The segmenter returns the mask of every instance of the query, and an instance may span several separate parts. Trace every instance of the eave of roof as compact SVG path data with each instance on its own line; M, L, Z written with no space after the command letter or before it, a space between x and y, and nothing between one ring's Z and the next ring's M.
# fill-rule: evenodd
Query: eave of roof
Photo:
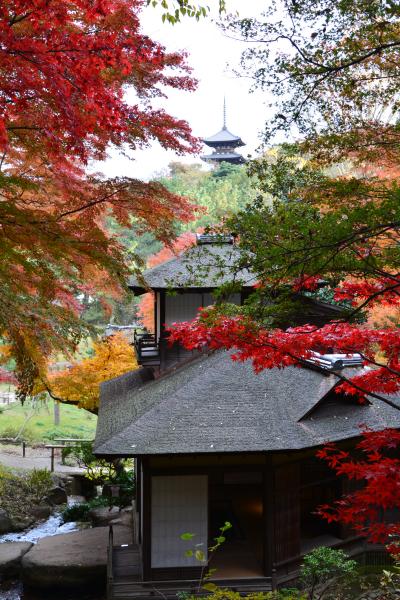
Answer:
M309 448L328 442L357 437L360 433L359 426L361 422L372 429L382 429L388 426L400 427L400 411L372 398L369 406L355 406L350 416L338 414L337 418L304 419L304 415L335 387L340 380L334 373L326 374L311 369L290 367L268 370L256 375L249 362L235 363L227 352L219 352L209 356L200 358L168 375L140 386L134 386L123 394L102 387L101 400L95 450L98 455L140 455L285 451ZM115 414L123 415L117 427L114 420Z
M211 147L219 145L227 144L231 144L237 147L246 145L243 142L240 137L233 134L225 127L217 133L207 138L203 138L203 142L207 145L211 146Z
M243 164L246 162L245 158L241 155L235 152L225 153L226 152L219 153L221 152L213 152L212 154L206 155L201 155L201 159L207 162L219 161L222 162L230 162L234 161Z
M233 244L211 244L194 246L186 250L180 255L144 272L143 278L149 288L155 290L168 289L205 290L214 289L225 283L233 280L233 274L229 269L238 257L238 250ZM236 280L242 282L244 288L251 288L256 282L255 278L248 270L243 270L236 274ZM132 276L127 285L139 295L148 291L145 286L138 278ZM222 273L222 265L226 265L225 273Z

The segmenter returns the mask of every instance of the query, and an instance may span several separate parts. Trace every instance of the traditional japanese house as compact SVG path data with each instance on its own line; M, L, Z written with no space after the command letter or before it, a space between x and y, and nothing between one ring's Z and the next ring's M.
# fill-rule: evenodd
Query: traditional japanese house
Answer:
M340 371L352 375L362 364L358 356L326 355L302 368L274 369L255 375L251 364L234 362L228 352L193 354L164 346L164 324L194 318L197 308L213 302L212 291L225 278L218 265L220 259L229 262L237 251L229 239L222 244L203 243L176 258L145 273L143 278L154 291L155 313L154 334L148 338L136 339L140 369L103 384L95 449L96 455L104 457L135 457L137 473L137 496L135 506L135 539L132 546L114 549L110 554L109 587L110 598L142 598L158 589L166 596L178 589L191 589L200 574L201 564L184 553L198 543L205 553L225 521L232 523L227 539L213 559L214 579L241 591L263 589L287 582L295 576L304 553L319 545L343 548L353 555L365 555L366 550L375 551L347 529L320 519L314 512L318 505L336 500L345 490L343 482L315 456L316 449L329 441L351 445L358 436L361 422L374 430L400 425L400 411L372 398L363 405L335 393ZM318 321L331 318L336 309L308 301L305 305L306 319ZM241 303L254 282L250 272L240 272L242 288L231 300ZM146 292L145 284L135 280L130 283L137 294ZM196 533L193 543L180 539L184 532Z

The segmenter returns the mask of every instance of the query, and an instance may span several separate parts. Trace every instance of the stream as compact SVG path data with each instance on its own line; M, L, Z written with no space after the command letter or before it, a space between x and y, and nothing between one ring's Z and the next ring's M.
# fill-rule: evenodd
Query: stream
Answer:
M42 522L28 530L16 533L8 533L0 536L0 544L3 542L8 542L23 541L35 543L42 538L45 537L74 531L80 528L78 524L74 522L63 523L62 515L58 514L53 514L46 521Z
M71 522L64 523L60 513L55 513L46 520L24 531L16 533L8 533L0 536L0 543L11 541L24 541L37 543L41 538L74 531L78 530L83 527L83 523ZM0 600L76 600L76 591L61 597L59 590L55 590L53 594L44 595L43 592L37 592L25 591L20 581L8 581L0 584ZM81 502L81 498L76 498L72 496L68 498L68 504L71 505ZM79 600L105 600L102 598L95 598L79 594Z

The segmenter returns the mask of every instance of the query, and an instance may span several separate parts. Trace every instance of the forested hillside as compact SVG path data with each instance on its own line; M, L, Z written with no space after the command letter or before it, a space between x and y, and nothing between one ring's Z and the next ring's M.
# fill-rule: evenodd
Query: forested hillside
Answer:
M200 164L185 165L181 163L171 163L169 167L171 173L158 179L170 192L193 198L197 204L205 208L206 212L194 221L181 225L182 229L195 231L198 227L216 224L229 214L235 213L256 197L256 191L252 186L252 180L247 174L245 165L239 166L223 163L214 170L208 171L203 170Z

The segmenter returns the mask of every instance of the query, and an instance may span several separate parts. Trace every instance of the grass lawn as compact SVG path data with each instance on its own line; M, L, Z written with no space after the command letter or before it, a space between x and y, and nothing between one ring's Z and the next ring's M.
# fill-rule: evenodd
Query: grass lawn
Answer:
M39 401L35 405L30 401L26 401L23 407L19 402L8 405L0 405L0 437L15 437L22 426L26 422L22 438L29 442L37 442L46 441L60 437L77 437L90 439L94 438L97 420L96 416L82 409L60 403L60 424L56 426L54 422L54 401Z

